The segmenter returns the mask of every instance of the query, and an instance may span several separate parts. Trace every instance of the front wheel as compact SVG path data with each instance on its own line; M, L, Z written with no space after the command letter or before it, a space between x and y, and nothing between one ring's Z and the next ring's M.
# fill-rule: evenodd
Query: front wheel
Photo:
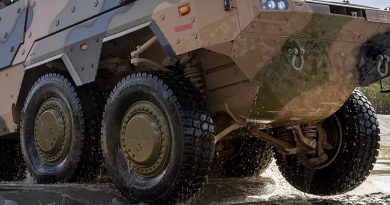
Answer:
M68 79L61 75L57 74L47 74L38 79L31 89L26 99L22 114L22 118L20 127L21 139L21 145L25 162L28 169L32 175L36 178L39 183L64 182L74 179L75 174L78 168L82 167L82 162L80 159L84 143L84 117L80 100L73 86Z
M186 199L202 186L209 171L212 161L214 146L214 127L203 98L188 80L170 73L141 73L131 75L124 79L114 88L106 105L102 123L102 146L107 168L111 174L114 182L122 193L135 202L158 203L170 203Z
M336 114L325 121L329 125L327 128L328 137L332 142L334 150L329 150L329 162L317 167L305 165L299 161L299 157L292 155L286 156L279 153L275 154L277 164L282 174L291 185L304 192L317 195L332 195L341 194L352 190L358 186L365 180L372 170L378 154L379 144L380 139L379 134L379 126L374 109L368 100L362 93L355 91L340 110Z

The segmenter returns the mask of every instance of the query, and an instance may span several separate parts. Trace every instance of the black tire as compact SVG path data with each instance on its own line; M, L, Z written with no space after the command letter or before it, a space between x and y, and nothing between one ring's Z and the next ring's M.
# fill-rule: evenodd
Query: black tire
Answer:
M236 137L231 139L219 141L216 146L216 150L220 150L222 150L215 155L219 155L223 158L217 161L217 156L216 157L215 163L221 163L219 164L214 164L214 168L222 170L213 171L215 172L217 177L249 177L258 175L264 172L269 166L272 161L273 157L273 150L272 146L268 143L264 141L257 138L251 137ZM231 152L225 154L224 152ZM220 149L217 148L221 145Z
M114 182L122 194L134 202L159 203L172 203L186 199L201 188L211 167L214 147L214 125L206 108L204 99L189 81L172 73L138 73L125 78L114 88L106 105L103 116L102 129L102 146L107 168ZM125 155L120 146L120 125L127 109L140 101L153 103L161 112L168 125L171 147L167 161L161 171L150 177L144 177L130 170Z
M77 92L79 97L82 104L82 108L84 119L84 145L82 149L82 153L80 156L80 164L77 169L74 176L74 180L78 182L88 183L95 182L103 182L107 181L107 174L104 165L104 161L101 147L100 142L101 141L100 134L101 123L104 106L105 98L102 92L99 88L95 83L91 83L77 88Z
M339 120L341 125L342 135L341 149L333 162L326 167L321 169L315 169L309 168L301 164L296 156L285 156L275 152L276 162L282 174L291 185L304 192L317 195L335 195L345 193L352 190L361 184L365 180L372 170L378 154L379 144L380 138L379 134L380 132L376 114L374 109L371 104L363 94L355 90L352 95L340 110L335 114Z
M19 141L14 141L5 139L1 139L0 142L0 181L15 181L22 180L26 175L26 169L24 165L23 158L21 152Z
M76 90L69 80L63 76L58 74L47 74L38 79L31 89L26 99L22 113L21 128L21 145L24 158L27 167L32 176L36 178L39 183L64 182L71 181L74 177L76 170L81 166L80 157L83 148L85 135L85 121L82 106ZM36 121L41 113L46 107L59 113L64 122L64 128L67 138L61 145L61 156L56 158L58 161L48 163L41 150L38 149L37 134L34 130L37 125ZM44 104L49 101L49 104Z

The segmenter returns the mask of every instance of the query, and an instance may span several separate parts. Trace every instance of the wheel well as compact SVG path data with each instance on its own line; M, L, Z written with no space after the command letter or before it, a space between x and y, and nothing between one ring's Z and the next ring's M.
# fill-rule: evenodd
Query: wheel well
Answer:
M97 84L108 94L116 84L124 77L130 74L137 72L152 71L161 70L161 68L148 64L142 64L135 65L131 63L132 55L131 57L132 52L137 50L137 48L149 40L156 36L150 27L146 27L103 43L96 78ZM163 65L165 61L169 59L169 57L160 42L156 42L139 55L141 58L149 60L159 65Z
M111 89L115 86L120 79L134 72L147 71L153 70L153 68L143 65L135 66L131 65L131 52L136 50L138 46L143 44L151 38L155 36L149 26L144 28L114 39L103 43L98 67L95 82L101 87L102 91L108 94ZM40 77L48 73L59 73L68 77L75 83L62 59L58 59L39 66L27 69L24 76L16 105L13 108L13 119L16 124L20 124L21 114L25 100L31 88ZM168 57L160 43L154 43L151 47L141 54L143 58L149 59L160 64Z
M13 108L13 119L15 124L19 125L21 118L21 113L27 96L31 88L38 79L42 76L48 73L60 73L64 75L69 75L66 69L64 64L59 60L55 60L46 64L36 67L32 69L27 69L23 78L22 84L21 87L16 104Z

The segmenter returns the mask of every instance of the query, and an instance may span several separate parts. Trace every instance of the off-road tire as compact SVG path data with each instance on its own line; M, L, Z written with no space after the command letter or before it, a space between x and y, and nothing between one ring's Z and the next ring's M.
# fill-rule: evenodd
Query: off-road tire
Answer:
M121 192L124 195L134 202L157 203L161 204L172 203L186 199L202 187L212 164L214 145L214 126L203 97L189 81L172 73L139 73L130 75L119 82L112 92L107 102L103 116L102 129L102 146L106 164L113 181ZM140 100L147 100L154 103L162 112L170 128L171 148L170 155L164 168L156 176L148 177L142 177L133 172L129 168L119 145L119 134L117 122L122 120L125 112L129 107Z
M352 95L340 110L335 114L338 118L340 122L343 135L342 145L339 153L333 162L327 167L320 169L311 169L303 165L298 161L297 157L293 155L289 156L285 156L275 152L276 162L282 174L291 185L304 192L317 195L335 195L344 193L352 190L361 184L367 177L375 164L378 154L380 137L379 135L380 131L375 111L371 104L363 94L358 91L354 91Z
M71 181L75 178L75 173L82 165L80 158L84 146L85 132L85 120L81 102L75 89L71 82L65 77L59 74L47 74L38 79L32 87L27 97L22 111L21 128L21 145L24 158L27 167L32 176L35 177L38 183L64 182ZM51 164L49 164L42 159L35 145L35 135L34 131L35 121L42 104L49 99L56 99L58 102L63 103L66 116L70 116L70 135L71 137L69 145L65 155L61 161Z
M218 162L215 159L215 163L221 163L221 165L214 165L215 169L221 168L221 171L215 171L217 177L249 177L258 175L264 172L269 166L272 161L273 157L273 150L272 146L268 143L264 141L257 138L251 137L236 137L236 138L225 140L220 141L216 146L234 146L234 153L230 156L223 158ZM217 145L220 143L222 145Z
M100 141L101 141L100 134L101 123L105 100L103 93L95 83L91 83L77 88L77 93L79 97L82 104L82 108L84 119L84 136L84 144L80 158L81 163L78 167L75 173L74 177L74 181L86 183L104 182L107 181L107 174L104 165L104 161Z
M26 168L25 168L22 155L19 141L15 141L6 139L1 139L0 142L0 181L15 181L22 180L26 175Z

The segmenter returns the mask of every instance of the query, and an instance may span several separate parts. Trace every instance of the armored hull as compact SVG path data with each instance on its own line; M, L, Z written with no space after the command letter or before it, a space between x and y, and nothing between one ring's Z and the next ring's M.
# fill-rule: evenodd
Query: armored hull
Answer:
M232 10L225 16L214 13L208 15L204 13L196 16L193 29L174 33L173 29L168 28L155 16L156 21L167 35L174 37L168 39L177 53L184 53L191 49L202 47L223 55L219 57L215 54L203 61L206 66L206 83L209 89L208 100L213 111L223 111L226 103L237 116L244 116L250 120L260 123L275 125L297 122L307 122L324 119L336 112L344 103L354 89L360 84L366 85L378 81L381 77L377 71L377 55L388 54L388 33L389 28L388 12L347 5L322 4L297 1L288 1L289 8L285 10L270 10L262 7L261 1L237 1ZM196 10L205 11L211 3L194 2ZM294 55L294 48L303 52L293 63ZM181 24L191 23L191 16L187 21L180 19ZM197 38L193 39L193 33L197 33ZM227 56L228 60L222 56Z
M187 199L202 187L211 168L215 176L242 177L256 175L267 168L274 153L281 172L292 185L303 192L320 195L333 195L347 192L361 184L368 175L375 162L379 147L379 126L374 109L365 96L354 89L380 81L389 76L390 50L390 12L364 6L316 1L288 0L150 0L146 1L136 0L31 0L3 1L0 7L0 143L13 152L21 151L27 168L39 183L66 182L96 177L103 157L107 168L119 190L133 202L158 203L171 203ZM0 155L0 179L20 178L13 170L20 170L19 158L12 161ZM8 140L19 140L21 149L13 147L15 143Z

